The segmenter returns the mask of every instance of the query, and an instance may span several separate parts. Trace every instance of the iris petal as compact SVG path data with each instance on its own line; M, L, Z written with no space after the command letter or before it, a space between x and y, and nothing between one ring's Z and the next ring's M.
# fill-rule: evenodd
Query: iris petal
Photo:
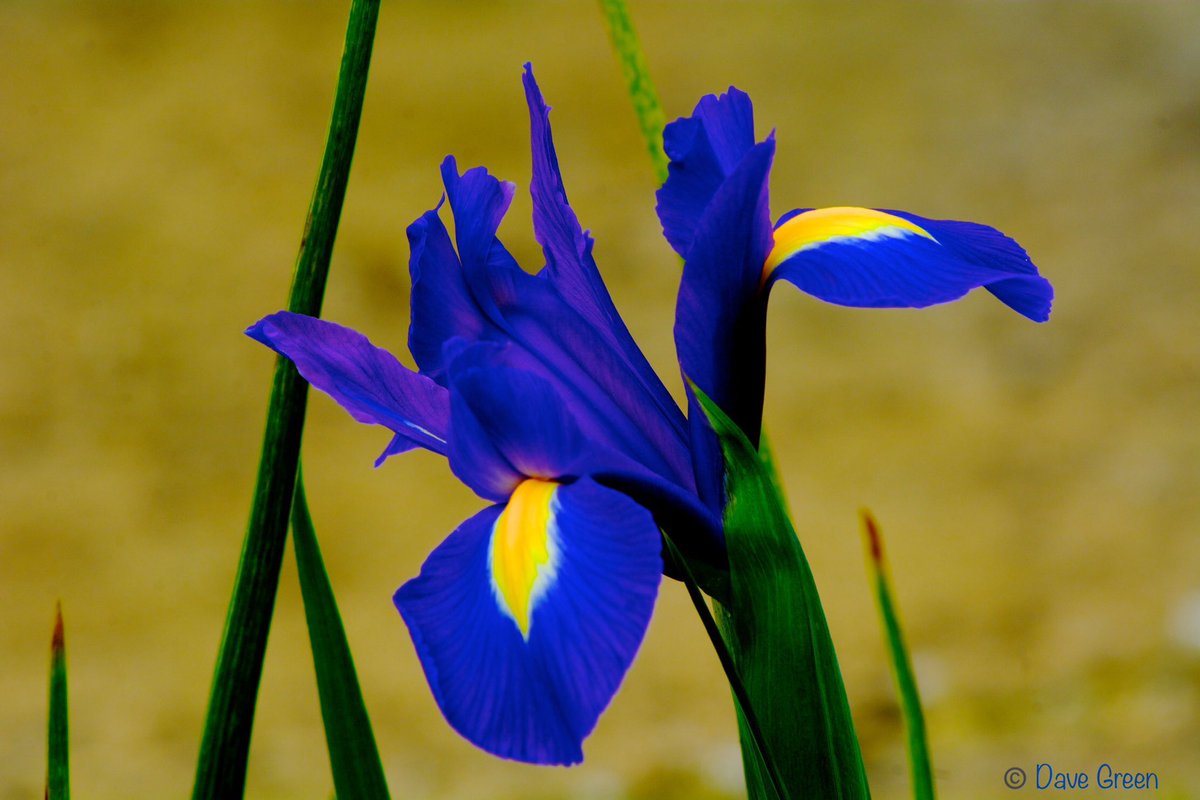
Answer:
M624 451L682 485L691 487L684 417L631 338L613 307L591 258L570 261L570 249L558 235L574 216L569 208L552 209L553 204L564 201L558 176L541 173L554 167L548 129L535 124L535 135L542 135L543 157L535 160L535 198L547 247L547 256L560 259L536 278L518 268L493 234L507 202L505 185L479 169L458 176L452 159L443 164L443 173L455 220L462 266L452 257L443 226L431 212L420 223L421 259L413 261L421 280L414 289L414 321L409 340L422 346L421 366L436 367L435 378L445 383L445 343L456 335L473 344L483 340L508 344L506 363L538 374L553 384L572 407L585 436ZM445 302L449 312L438 320L435 309L418 316L417 300ZM559 289L560 281L569 290L573 287L582 306L571 303ZM532 84L534 120L546 113ZM480 243L488 235L491 245Z
M409 332L409 347L421 372L444 385L445 362L443 358L443 348L448 340L457 337L473 341L479 339L490 324L471 295L466 283L461 265L448 233L438 214L438 208L425 213L406 230L410 245L411 305L411 320Z
M550 107L546 105L534 78L531 66L526 64L523 80L530 117L533 169L530 190L533 202L533 219L535 235L545 254L547 273L564 298L588 317L599 316L602 328L611 325L609 310L612 304L592 259L593 240L583 230L568 202L553 142L549 119Z
M550 478L575 475L584 446L579 430L561 399L548 382L527 371L494 365L496 346L486 345L473 346L454 360L450 369L452 427L449 452L450 468L468 486L487 499L500 500L508 497L525 477Z
M686 261L678 295L674 333L681 368L686 376L719 404L755 443L758 438L761 420L765 357L765 296L759 290L762 266L770 246L770 222L767 181L774 153L774 141L770 139L754 147L716 192L696 227L694 242ZM703 413L692 399L689 416L692 432L692 456L701 496L719 508L722 501L722 460L717 440L708 427Z
M450 403L446 390L429 379L406 368L391 353L372 345L366 337L350 329L319 319L284 311L266 317L247 329L246 334L291 360L305 379L316 388L332 397L359 422L381 424L397 434L377 463L389 456L420 446L444 455L447 451Z
M459 175L455 158L449 157L444 160L441 169L444 184L455 222L455 239L466 285L478 307L494 325L502 329L504 324L498 307L511 298L522 284L534 278L522 270L496 236L496 232L512 200L516 186L508 182L501 182L481 167L472 168Z
M1022 247L993 228L973 223L929 219L904 212L852 208L797 211L785 216L775 230L775 245L765 264L764 281L785 280L825 302L858 307L922 307L952 301L981 286L989 288L997 297L1023 315L1040 322L1048 319L1053 293L1050 284L1040 276Z
M698 498L694 490L664 476L636 456L615 446L606 431L593 436L581 421L581 409L562 396L555 385L531 371L513 366L513 354L522 355L518 348L492 343L480 343L466 347L450 367L452 433L449 445L450 467L464 483L486 499L503 501L528 477L572 480L584 475L629 496L654 512L656 523L673 534L689 556L720 570L725 566L720 516Z
M657 194L657 211L667 240L682 257L688 258L699 220L720 186L754 145L753 109L749 96L731 86L728 92L719 96L709 95L701 99L691 116L677 120L664 128L664 148L670 160L668 180Z
M659 419L680 420L675 403L633 339L614 305L592 256L593 242L589 234L583 230L568 202L554 146L549 119L550 107L546 105L534 78L531 66L526 64L523 78L530 115L533 167L530 189L533 201L533 218L535 233L545 252L546 267L539 275L550 282L561 300L586 322L595 337L603 339L625 362L621 383L628 384L632 378L642 386L642 406L658 410Z
M573 764L582 760L582 743L616 692L643 639L655 601L662 570L659 534L649 513L623 495L585 480L554 491L544 540L555 541L554 570L532 605L526 637L496 592L491 559L496 525L504 507L494 505L466 521L429 556L418 577L402 586L393 598L411 633L418 654L437 703L451 726L475 745L502 757L540 764Z
M581 429L589 438L625 452L661 474L686 486L691 486L684 416L660 382L652 389L640 380L621 351L611 345L611 341L574 310L548 283L540 282L523 288L516 300L504 310L513 346L511 356L514 363L540 375L558 387L565 401L571 406Z

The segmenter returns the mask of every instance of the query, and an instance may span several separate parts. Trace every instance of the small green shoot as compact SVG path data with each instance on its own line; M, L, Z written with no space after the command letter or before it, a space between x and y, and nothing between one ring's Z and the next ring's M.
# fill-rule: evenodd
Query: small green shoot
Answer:
M46 800L70 800L69 761L68 691L63 620L60 602L56 609L56 619L52 636L49 702L47 777L46 784Z
M910 655L906 645L893 597L890 575L879 527L870 512L864 509L862 515L865 542L868 556L868 568L875 585L875 591L894 674L897 682L900 703L907 730L910 767L914 799L919 800L934 800L935 791L923 713Z

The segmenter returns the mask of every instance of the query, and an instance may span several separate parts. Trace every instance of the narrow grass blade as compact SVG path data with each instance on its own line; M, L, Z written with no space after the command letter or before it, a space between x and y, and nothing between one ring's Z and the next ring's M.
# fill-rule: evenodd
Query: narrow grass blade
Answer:
M659 184L665 183L668 176L668 160L663 148L663 131L665 124L665 117L648 69L645 56L634 29L628 9L624 0L601 0L600 5L606 21L614 49L620 61L623 75L654 167Z
M216 666L193 792L195 800L229 800L243 796L253 717L284 550L305 410L307 385L288 361L277 359L254 500ZM380 0L353 0L326 148L302 240L288 306L291 311L319 315L331 256L345 193L360 119Z
M923 713L914 672L894 601L889 572L879 527L869 511L864 510L862 514L869 569L873 580L887 644L897 684L901 707L908 735L910 768L914 799L919 800L933 800L935 793L932 769L926 735Z
M322 713L336 796L342 800L387 800L389 794L380 758L358 681L350 649L327 572L325 568L307 504L302 473L298 473L292 509L293 542L313 656Z
M727 506L724 524L732 585L731 600L718 617L736 665L782 777L786 797L869 798L868 785L838 663L811 570L785 510L772 475L740 429L702 392L691 386L722 444L726 465ZM740 718L747 783L751 798L775 798L766 766L747 741L745 721Z
M52 637L49 702L47 777L46 786L46 800L69 800L70 795L69 778L69 738L67 672L65 654L65 643L61 604L56 609L56 619Z

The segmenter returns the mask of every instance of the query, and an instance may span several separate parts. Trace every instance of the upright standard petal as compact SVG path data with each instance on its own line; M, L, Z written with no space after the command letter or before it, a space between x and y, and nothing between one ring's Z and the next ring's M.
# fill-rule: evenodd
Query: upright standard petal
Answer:
M530 189L533 202L533 218L535 234L545 253L546 267L539 275L549 281L565 302L625 360L630 378L641 384L647 397L665 414L670 415L674 402L632 337L614 305L593 258L593 240L583 229L568 201L555 150L549 119L550 108L545 102L534 78L531 65L526 64L523 78L530 117L533 168Z
M613 322L610 315L611 301L592 260L592 239L583 230L567 198L553 141L549 118L550 107L546 104L534 78L531 65L526 63L523 81L530 118L532 161L531 197L533 201L533 220L535 235L544 252L547 271L563 296L591 314L599 314L601 327L608 327Z
M750 97L731 86L728 92L719 96L709 95L701 99L691 116L677 120L664 128L664 149L670 160L668 179L657 193L657 211L667 240L681 257L688 258L698 223L717 190L755 144L753 110Z
M438 705L452 727L477 746L499 756L538 764L574 764L582 760L582 743L617 690L642 641L655 602L662 569L659 534L649 513L625 496L587 480L568 485L532 480L520 484L508 506L492 506L465 522L430 555L417 578L400 587L393 599L408 627Z
M761 393L761 374L752 380L746 370L750 362L761 362L762 355L748 350L749 344L761 345L764 308L759 301L762 264L770 248L771 236L767 181L774 153L773 138L755 146L718 190L697 225L694 243L685 264L676 308L675 339L682 372L727 411L736 422L743 423L730 409L735 408L746 392ZM751 369L761 373L761 363ZM750 408L751 414L762 409Z
M1013 309L1036 322L1048 320L1054 291L1018 244L995 229L974 223L930 219L903 212L847 207L793 211L782 219L774 232L774 245L764 265L763 282L769 284L780 278L827 302L856 307L923 307L958 299L974 288L985 287Z
M389 456L419 446L445 455L449 424L449 396L445 389L429 379L406 368L390 353L371 344L366 337L350 329L319 319L284 311L266 317L247 329L246 334L291 360L305 379L316 388L330 396L360 422L383 425L397 434L377 463Z
M476 304L493 324L503 328L503 319L497 304L515 293L523 283L534 279L524 272L496 236L496 232L511 203L515 188L512 183L499 181L481 167L472 168L459 175L456 160L451 156L444 160L441 169L444 184L455 222L455 239L466 285Z
M548 341L572 330L572 345L577 351L591 353L593 362L608 368L590 368L591 376L601 384L601 391L619 399L624 415L632 419L641 439L654 443L653 453L646 463L687 484L686 459L676 457L686 449L683 419L673 399L633 339L615 307L592 256L593 243L569 205L554 145L547 106L534 78L531 66L526 64L524 82L530 117L533 169L531 187L535 233L545 252L547 265L539 275L549 283L553 291L528 296L507 315L532 340ZM563 313L548 313L548 307L564 304L571 310L572 322L541 327L529 324L537 319L563 319Z
M484 341L509 344L505 362L540 375L553 384L574 409L582 433L625 452L685 487L691 485L684 417L631 338L610 300L590 255L590 242L579 228L563 194L546 117L547 111L530 76L527 81L535 139L535 210L549 265L536 277L521 270L494 235L511 195L508 186L478 168L458 175L452 158L443 163L443 175L455 222L459 248L457 255L435 210L426 214L408 230L413 245L413 319L408 340L423 373L446 385L446 343L458 337L468 344Z
M719 404L755 444L758 440L761 424L765 366L765 294L760 292L761 264L771 244L767 180L774 152L773 139L754 146L713 197L698 224L680 284L674 332L678 357L685 376ZM723 461L718 440L709 428L706 418L689 390L689 416L692 456L698 492L718 512L724 504Z
M666 238L686 260L676 309L675 344L684 375L718 403L742 427L752 441L757 441L761 419L763 374L765 366L765 296L760 293L761 264L771 246L767 180L774 152L773 136L755 145L753 110L749 96L733 87L724 95L703 97L691 116L675 121L664 130L664 147L671 160L668 180L658 192L658 212ZM700 494L719 509L722 501L720 449L692 398L688 398L693 462Z
M470 293L459 259L446 229L439 216L440 202L437 208L425 213L408 227L407 236L410 244L411 316L409 335L409 348L422 374L444 385L446 364L443 357L446 343L455 337L477 342L492 325Z

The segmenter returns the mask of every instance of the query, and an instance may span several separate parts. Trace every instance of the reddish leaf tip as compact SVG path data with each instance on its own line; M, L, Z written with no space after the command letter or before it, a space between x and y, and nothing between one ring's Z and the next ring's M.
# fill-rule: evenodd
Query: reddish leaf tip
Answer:
M56 615L55 624L52 637L52 651L56 656L61 654L64 650L64 633L61 601L56 602Z
M882 538L876 521L870 511L862 508L861 513L868 542L870 557L877 566L882 567L884 562Z

